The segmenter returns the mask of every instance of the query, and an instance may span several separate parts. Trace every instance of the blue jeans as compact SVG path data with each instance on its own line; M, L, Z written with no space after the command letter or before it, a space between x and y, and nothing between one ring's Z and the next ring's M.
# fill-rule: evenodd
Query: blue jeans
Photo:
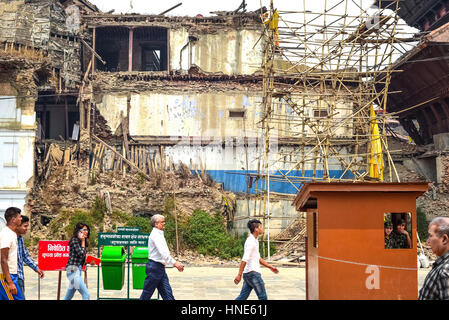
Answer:
M19 278L18 277L17 282L18 286L20 289L22 293L24 300L25 298L25 287L24 280Z
M71 300L75 293L77 289L82 296L82 300L90 300L90 295L87 288L81 275L82 270L82 266L77 267L75 266L70 266L66 268L67 277L69 281L68 286L64 300Z
M146 277L144 283L144 287L141 295L140 300L149 300L153 294L157 287L159 293L163 300L174 300L173 292L169 283L169 280L165 270L165 266L161 263L149 260L146 265Z
M247 273L243 273L243 286L239 296L235 300L246 300L253 289L254 289L257 295L259 300L267 300L267 297L263 280L260 273L253 271Z

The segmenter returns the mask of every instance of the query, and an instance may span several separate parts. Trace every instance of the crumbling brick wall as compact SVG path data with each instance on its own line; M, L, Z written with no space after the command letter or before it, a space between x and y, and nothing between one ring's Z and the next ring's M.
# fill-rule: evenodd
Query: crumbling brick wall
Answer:
M440 171L441 177L441 181L438 185L439 192L444 193L449 193L449 155L442 155L438 158L441 164L441 173Z

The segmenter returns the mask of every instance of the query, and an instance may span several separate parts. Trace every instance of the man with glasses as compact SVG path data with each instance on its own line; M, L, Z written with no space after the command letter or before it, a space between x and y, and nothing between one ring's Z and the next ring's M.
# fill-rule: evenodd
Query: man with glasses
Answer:
M157 287L159 293L164 300L174 300L174 298L167 274L165 270L165 265L172 265L177 268L181 273L184 269L184 266L171 257L164 235L165 219L163 215L156 214L151 217L151 224L153 228L150 234L148 244L149 251L148 258L149 259L146 265L146 278L145 278L143 291L140 298L142 300L149 300L153 294Z

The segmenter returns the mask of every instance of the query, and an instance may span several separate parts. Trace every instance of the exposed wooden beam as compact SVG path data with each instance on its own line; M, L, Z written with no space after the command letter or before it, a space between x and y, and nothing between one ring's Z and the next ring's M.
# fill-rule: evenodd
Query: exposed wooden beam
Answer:
M91 134L91 137L98 142L102 144L107 148L110 150L123 161L129 165L143 175L146 179L150 181L151 179L151 177L144 172L137 166L132 162L126 159L111 146L110 146L94 134Z
M134 29L133 28L129 28L129 34L128 57L128 71L130 72L132 71L133 55L133 33Z
M86 42L81 38L79 38L82 43L91 51L93 55L97 57L104 65L106 65L106 61L104 61L98 53Z

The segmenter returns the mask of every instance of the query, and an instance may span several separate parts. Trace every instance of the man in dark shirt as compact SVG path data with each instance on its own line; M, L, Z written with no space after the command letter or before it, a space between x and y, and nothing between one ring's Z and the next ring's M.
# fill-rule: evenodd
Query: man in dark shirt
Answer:
M426 277L423 286L419 292L419 300L449 300L449 217L438 217L433 219L429 225L428 232L429 236L427 242L430 246L433 252L438 258L434 263L431 270Z
M385 247L386 249L390 249L395 248L395 244L393 240L392 234L393 226L391 222L392 221L385 221L384 224L384 231Z
M393 243L394 241L394 248L411 248L411 239L408 233L405 229L406 228L406 224L404 220L401 220L396 226L395 230L391 233L390 238L391 236Z

